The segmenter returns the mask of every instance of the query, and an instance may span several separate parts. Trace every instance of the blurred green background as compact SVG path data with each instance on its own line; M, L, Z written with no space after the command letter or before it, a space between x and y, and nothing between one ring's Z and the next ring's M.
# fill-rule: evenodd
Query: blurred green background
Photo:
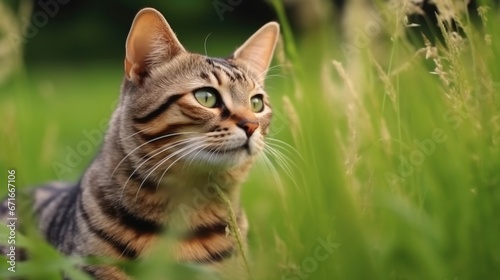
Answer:
M124 42L133 17L140 8L150 5L161 11L188 50L215 56L226 56L263 24L278 19L282 28L283 40L276 52L274 65L267 82L275 116L269 142L282 153L272 159L277 172L263 164L257 164L243 190L243 200L250 224L249 244L252 279L495 279L500 273L500 170L500 109L498 88L500 84L500 13L493 1L475 1L465 8L462 1L437 0L432 8L409 5L415 1L193 1L69 1L22 45L12 44L12 34L22 34L23 24L43 9L37 2L5 0L0 4L0 105L1 135L0 173L15 167L19 189L52 180L77 180L97 149L108 119L116 103L123 74ZM59 279L59 268L75 274L71 267L82 260L62 257L38 240L35 234L29 233L23 243L33 254L33 261L19 266L18 274L35 279ZM160 254L128 266L137 279L165 279L161 275L176 275L173 279L208 279L208 271L166 263ZM5 261L0 261L0 278L9 276ZM218 15L225 3L230 9Z
M139 9L146 7L154 7L162 12L187 48L196 51L203 51L206 37L211 34L207 41L207 51L222 55L236 46L238 39L243 39L247 35L240 33L251 32L264 23L275 18L272 7L261 1L232 1L233 5L224 1L199 1L194 0L182 1L80 1L66 0L67 4L60 4L56 1L41 1L58 4L58 12L52 17L49 13L49 19L46 25L37 29L36 35L26 43L25 56L26 62L31 63L58 61L80 63L87 61L102 61L106 63L111 63L122 60L124 53L124 43L130 27L131 21ZM36 1L32 1L35 3L33 13L47 11ZM235 42L225 42L229 38L234 38ZM37 19L31 19L36 26Z

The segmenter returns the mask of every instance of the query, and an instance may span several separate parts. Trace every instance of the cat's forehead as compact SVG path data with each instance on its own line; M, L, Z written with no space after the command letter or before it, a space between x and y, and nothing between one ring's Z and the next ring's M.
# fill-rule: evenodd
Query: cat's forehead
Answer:
M230 58L225 58L203 57L202 61L205 65L199 75L208 83L210 83L221 89L225 89L225 93L230 95L233 102L235 103L248 104L248 94L258 91L259 92L263 92L262 86L258 83L254 73L252 73L243 65L239 65L237 62Z
M160 65L152 69L150 79L146 84L146 88L168 88L169 93L193 91L198 88L205 87L212 87L218 90L223 94L230 94L233 101L237 103L248 104L248 94L255 93L265 93L263 86L259 83L258 74L253 72L244 64L232 58L224 58L210 57L192 53L186 53L171 61Z
M262 87L257 82L256 75L250 71L248 69L245 65L237 64L239 63L231 58L229 58L202 57L201 63L205 64L202 69L207 72L215 76L218 85L222 85L225 81L226 84L239 84L255 88Z

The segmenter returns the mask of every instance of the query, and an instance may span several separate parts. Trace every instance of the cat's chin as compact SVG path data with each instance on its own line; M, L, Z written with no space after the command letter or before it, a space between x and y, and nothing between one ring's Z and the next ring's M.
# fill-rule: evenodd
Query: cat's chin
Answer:
M202 168L213 169L228 169L236 167L247 164L251 160L256 156L257 152L251 152L245 147L241 147L235 149L216 151L218 152L210 151L201 151L197 153L195 157L189 160L192 163L188 163L188 164Z

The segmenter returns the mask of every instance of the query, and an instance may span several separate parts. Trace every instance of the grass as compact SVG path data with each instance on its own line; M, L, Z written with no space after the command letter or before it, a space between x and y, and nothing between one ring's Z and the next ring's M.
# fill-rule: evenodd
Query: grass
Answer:
M253 279L489 279L500 273L500 219L500 114L498 89L500 77L500 36L498 11L491 9L483 14L487 21L472 25L466 15L457 18L465 33L459 36L442 31L443 42L417 46L409 42L402 16L398 13L363 45L333 32L328 26L310 31L296 46L288 34L284 49L278 49L283 78L271 78L269 86L275 113L272 136L294 146L300 156L288 149L284 152L290 157L293 179L287 176L286 168L278 169L282 183L278 183L266 168L257 165L243 190L243 200L250 223L249 249L250 269ZM20 75L4 87L0 96L0 116L4 122L1 140L0 170L16 169L19 189L58 177L53 168L53 162L65 162L69 149L76 149L81 141L90 141L83 133L99 128L99 122L109 117L122 75L120 65L104 65L75 68L52 65ZM67 269L80 260L62 257L31 235L24 242L39 256L17 271L34 279L57 279L58 268ZM179 279L209 278L207 272L194 267L166 264L160 253L140 262L126 265L140 279L160 279L156 275L176 274ZM67 173L62 174L59 179L76 180L92 157L90 152ZM366 21L347 27L347 35L365 27ZM1 261L0 277L8 276L6 262ZM353 9L358 18L362 10ZM378 12L387 11L383 5Z

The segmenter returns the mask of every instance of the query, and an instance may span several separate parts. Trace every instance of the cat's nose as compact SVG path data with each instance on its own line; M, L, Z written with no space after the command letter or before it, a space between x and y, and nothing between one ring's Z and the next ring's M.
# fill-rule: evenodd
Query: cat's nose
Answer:
M247 136L247 137L251 137L254 132L259 126L259 124L257 120L255 119L248 119L244 118L246 119L239 120L237 124L237 126L244 130Z

